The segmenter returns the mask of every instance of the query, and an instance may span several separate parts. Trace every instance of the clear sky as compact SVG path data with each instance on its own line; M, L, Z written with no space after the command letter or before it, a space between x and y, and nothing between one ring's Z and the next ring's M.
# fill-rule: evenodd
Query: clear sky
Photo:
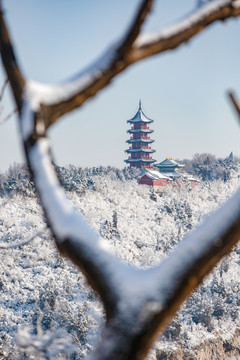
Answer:
M128 138L126 120L132 117L137 110L140 97L145 115L155 120L152 125L155 142L152 146L156 151L154 158L161 162L167 155L177 159L190 158L196 153L209 152L219 157L225 157L232 151L240 156L240 129L226 97L226 90L230 87L235 89L240 97L240 19L231 19L224 23L215 24L177 50L158 55L134 65L114 80L112 84L78 110L62 118L50 131L56 162L60 165L74 164L80 166L110 165L124 168L127 155L124 151L128 147L125 142ZM94 60L115 40L122 34L133 14L139 1L135 0L114 1L110 0L93 0L89 1L77 0L4 0L4 4L8 23L17 51L18 58L27 78L46 83L56 83L77 73ZM189 0L180 1L174 0L163 1L158 0L143 31L153 31L175 22L193 9L197 1ZM23 161L22 150L18 134L17 119L13 117L9 122L1 126L0 137L0 171L6 170L11 163ZM14 107L8 94L2 104L5 114ZM0 78L1 84L5 76L1 70Z

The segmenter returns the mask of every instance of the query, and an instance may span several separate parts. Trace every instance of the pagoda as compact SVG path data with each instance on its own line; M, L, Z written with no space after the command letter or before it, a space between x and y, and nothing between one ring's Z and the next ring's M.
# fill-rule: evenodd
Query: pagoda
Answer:
M151 154L156 151L151 148L150 144L155 141L150 138L150 134L154 131L149 128L149 124L154 121L150 119L143 113L141 105L141 101L140 100L138 110L134 117L126 122L131 123L131 129L127 131L131 135L130 139L126 141L130 146L126 151L129 155L129 158L124 162L129 163L130 167L145 168L152 168L152 164L157 161L152 158Z

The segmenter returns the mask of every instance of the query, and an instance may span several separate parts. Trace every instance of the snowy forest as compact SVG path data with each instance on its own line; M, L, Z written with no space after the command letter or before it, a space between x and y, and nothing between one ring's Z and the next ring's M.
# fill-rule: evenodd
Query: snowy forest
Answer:
M33 184L29 177L26 166L15 164L0 176L1 206L1 236L0 321L0 359L84 359L98 339L105 315L101 304L95 294L88 286L83 276L70 262L59 255L49 231ZM86 219L107 241L114 253L126 263L145 269L158 263L171 253L181 239L226 200L239 187L240 169L240 162L238 158L217 159L209 154L195 155L193 159L183 161L201 181L198 186L193 189L183 184L178 188L166 187L160 192L156 192L150 187L138 184L139 169L119 169L111 167L87 168L83 169L74 166L62 167L55 166L60 180L74 206L83 213ZM198 289L188 300L149 354L149 359L196 359L225 358L238 359L240 355L239 347L240 323L240 290L239 286L240 268L240 247L236 246L233 252L224 258Z

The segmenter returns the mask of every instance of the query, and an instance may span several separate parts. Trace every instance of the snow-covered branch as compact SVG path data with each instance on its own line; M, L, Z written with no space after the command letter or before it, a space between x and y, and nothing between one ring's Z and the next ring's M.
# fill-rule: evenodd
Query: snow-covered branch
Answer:
M150 34L141 34L137 39L134 45L134 48L131 57L131 61L134 62L159 53L177 48L180 45L188 41L209 26L217 21L223 21L240 15L240 0L214 0L206 3L200 7L198 7L192 12L177 23L158 32Z
M223 21L240 15L240 4L239 0L215 0L198 7L176 24L152 34L140 34L141 27L148 14L151 9L153 1L143 1L129 29L124 36L113 44L92 64L68 81L55 86L41 86L41 111L45 118L46 128L52 124L62 115L79 107L86 101L108 85L112 79L132 64L143 59L165 51L174 49L189 40L209 26L217 21Z
M154 35L139 35L142 26L151 9L153 1L143 0L131 25L122 39L109 48L97 62L66 83L58 86L49 86L25 81L18 66L3 15L0 10L0 49L3 62L13 92L20 116L20 127L28 164L46 216L48 224L54 236L56 244L61 253L71 259L83 271L91 285L100 296L107 314L107 322L103 331L102 340L94 355L94 359L143 359L147 353L159 330L163 330L180 305L198 285L220 259L229 252L239 239L240 231L240 195L239 191L227 204L187 238L183 242L168 259L155 268L144 271L126 265L116 258L106 246L104 241L95 233L82 216L78 214L67 198L59 183L54 169L50 146L46 133L47 129L62 115L80 106L87 100L109 84L114 77L135 62L158 53L175 48L195 35L216 21L240 15L240 0L219 0L213 1L201 7L177 24Z
M116 75L123 71L129 64L127 58L139 33L144 22L152 8L153 0L142 0L130 26L120 39L108 47L106 51L92 64L78 74L74 76L68 81L57 86L46 86L42 87L43 91L41 101L41 110L44 115L45 121L48 119L45 125L48 127L53 123L61 116L68 112L81 106L85 101L94 96L102 89L106 87Z

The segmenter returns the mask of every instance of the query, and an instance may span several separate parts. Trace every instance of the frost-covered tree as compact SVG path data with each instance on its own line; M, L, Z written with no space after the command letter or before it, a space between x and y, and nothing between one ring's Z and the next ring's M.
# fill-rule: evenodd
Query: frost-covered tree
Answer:
M120 261L106 246L104 242L91 228L68 201L58 179L53 163L50 146L47 136L47 130L63 115L79 107L109 84L112 79L131 65L148 57L176 48L216 21L240 16L240 0L219 0L198 4L197 9L174 26L151 35L141 33L142 27L153 6L154 0L142 0L131 23L123 36L119 39L92 65L62 85L50 86L26 80L19 66L6 24L2 7L0 7L0 49L2 60L14 97L19 114L20 129L28 164L45 213L46 218L60 252L71 259L85 274L88 281L101 298L106 312L106 323L102 333L101 340L94 353L94 359L144 359L158 332L164 329L181 304L200 283L222 257L230 251L239 238L240 228L240 191L199 228L184 239L169 257L156 267L145 270L138 270ZM210 328L209 318L210 309L201 315L199 321ZM174 208L181 214L181 204ZM46 327L49 323L49 318L43 321ZM239 109L237 101L233 101L235 108Z
M185 170L190 173L196 175L200 179L204 181L211 181L221 179L226 182L231 176L232 172L240 166L240 162L239 158L233 156L233 154L223 159L217 158L211 154L203 153L205 154L195 154L191 160L186 159L181 161L185 166Z

